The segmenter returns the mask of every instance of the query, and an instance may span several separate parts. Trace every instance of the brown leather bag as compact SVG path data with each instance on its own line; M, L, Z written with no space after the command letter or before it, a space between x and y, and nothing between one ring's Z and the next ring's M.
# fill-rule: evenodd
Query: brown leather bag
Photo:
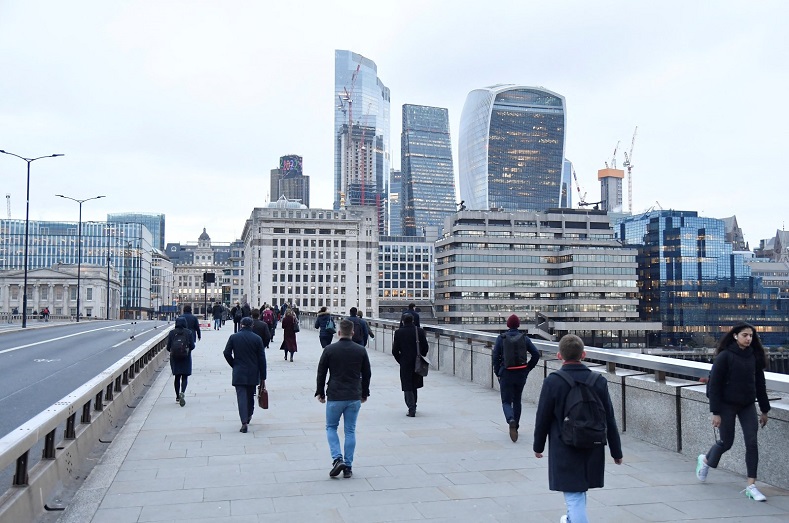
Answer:
M258 396L258 404L260 408L264 409L268 409L269 405L269 397L267 389L259 387Z

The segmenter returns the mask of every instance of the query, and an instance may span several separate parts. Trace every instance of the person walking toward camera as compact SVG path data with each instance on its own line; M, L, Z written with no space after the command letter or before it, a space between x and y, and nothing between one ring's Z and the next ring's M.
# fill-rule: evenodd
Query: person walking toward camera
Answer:
M370 395L371 370L369 357L365 348L352 341L354 325L350 320L344 319L339 324L339 341L327 346L322 353L317 369L317 384L315 396L320 402L326 404L326 433L332 460L332 467L329 474L333 479L342 472L344 478L351 478L353 461L356 443L356 423L361 406ZM341 416L344 422L344 455L340 443L337 430ZM327 372L330 378L327 385Z
M417 408L418 389L423 387L425 378L415 372L417 355L427 356L429 349L425 331L414 324L414 317L409 314L403 314L403 325L394 334L392 353L394 358L400 364L400 380L405 402L408 409L407 417L415 417Z
M192 333L187 327L187 320L183 317L178 317L175 322L175 328L168 333L166 349L170 354L170 362L171 370L174 376L174 385L176 397L176 401L181 407L185 406L185 392L187 387L188 377L192 372L192 360L191 353L195 346Z
M766 501L766 497L755 486L758 464L758 425L766 426L770 408L764 372L768 365L766 352L754 327L746 322L739 322L721 339L715 351L708 387L709 405L712 416L712 427L720 430L720 438L706 454L698 455L696 473L698 481L706 481L709 468L717 468L722 455L732 447L735 435L735 418L739 419L743 434L747 477L747 485L743 492L747 498L757 501ZM758 402L760 413L757 418L756 402Z
M519 317L513 313L507 320L506 324L509 329L497 337L492 353L492 360L493 370L499 381L502 406L504 415L509 428L509 436L514 443L518 440L518 431L522 408L522 395L529 372L536 366L541 356L526 334L518 329L520 325Z

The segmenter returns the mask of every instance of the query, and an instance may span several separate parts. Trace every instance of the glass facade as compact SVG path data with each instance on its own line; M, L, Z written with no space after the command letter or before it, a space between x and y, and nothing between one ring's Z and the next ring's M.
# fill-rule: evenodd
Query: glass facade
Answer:
M402 128L401 151L403 190L403 233L410 236L423 235L426 226L443 227L445 218L456 211L456 200L450 135L447 109L442 108L405 104L402 110Z
M376 64L371 60L348 50L335 50L334 136L335 164L334 209L354 205L377 206L380 235L386 232L386 187L391 166L390 149L390 92L378 77Z
M699 217L695 211L660 210L626 218L619 224L619 235L624 243L638 248L638 281L640 293L639 313L642 320L663 322L664 332L655 334L654 345L687 345L714 346L718 339L737 321L748 321L756 326L765 344L782 344L789 338L789 301L778 299L778 289L764 287L760 278L754 277L742 253L733 252L731 245L725 241L725 224L721 219Z
M115 213L107 215L107 222L122 223L135 223L144 225L151 233L153 240L153 247L161 251L165 250L165 214L129 213Z
M560 199L560 207L565 208L572 208L572 204L573 188L572 184L573 178L572 174L573 170L572 162L567 159L563 162L562 181Z
M564 165L565 124L565 102L562 96L543 89L511 85L498 85L472 91L468 96L461 116L459 148L460 195L468 209L486 210L491 209L539 211L560 207Z
M394 236L399 236L403 234L402 199L403 189L402 174L401 170L396 170L392 169L390 177L388 194L389 214L389 235Z

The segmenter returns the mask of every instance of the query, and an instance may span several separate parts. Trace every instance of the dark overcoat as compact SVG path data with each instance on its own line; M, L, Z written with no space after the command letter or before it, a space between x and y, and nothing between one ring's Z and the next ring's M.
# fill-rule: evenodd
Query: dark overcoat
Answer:
M176 334L182 332L186 332L189 343L189 354L187 358L177 359L170 357L170 364L173 375L191 375L192 371L192 358L191 353L195 346L193 339L193 334L187 327L187 322L185 318L180 317L175 320L175 328L168 333L166 349L170 352L173 340Z
M239 331L229 337L223 354L227 362L232 368L232 385L258 385L261 381L266 379L267 366L263 342L259 335L255 334L250 327L242 327Z
M286 315L281 319L281 325L283 333L283 341L281 345L280 350L292 352L297 352L297 347L296 334L294 328L296 320L294 316Z
M604 487L605 448L580 449L566 445L561 441L560 433L564 410L564 401L571 387L562 377L552 373L544 379L536 414L533 449L534 453L544 453L546 438L548 438L550 447L549 458L549 489L554 491L569 492L584 492L591 488ZM613 459L622 459L621 442L605 377L600 376L595 383L594 389L605 407L607 416L607 436L609 452ZM582 363L564 363L561 369L567 372L577 381L584 381L591 371Z
M414 372L416 362L417 346L417 331L419 338L419 345L421 354L427 356L429 349L425 331L411 324L399 328L394 334L392 353L397 362L400 364L400 372L401 390L405 391L409 391L422 388L424 382L423 377Z

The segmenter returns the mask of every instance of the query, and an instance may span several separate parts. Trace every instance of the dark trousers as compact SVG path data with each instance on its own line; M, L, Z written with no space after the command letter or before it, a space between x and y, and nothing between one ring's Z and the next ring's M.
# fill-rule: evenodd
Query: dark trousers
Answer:
M415 411L417 406L418 393L418 389L408 391L404 391L404 399L409 411Z
M707 454L707 464L713 468L717 467L723 454L732 447L735 435L735 418L738 418L742 429L746 452L745 454L747 474L747 478L756 478L758 465L758 422L755 402L745 406L739 406L723 403L721 409L720 440L713 445Z
M319 340L322 347L323 349L331 343L333 339L333 335L331 334L327 334L325 335L319 336Z
M504 415L507 422L514 421L519 424L522 408L522 393L527 379L528 371L524 369L509 370L505 369L501 371L500 384L500 393Z
M234 320L234 333L238 332L238 331L240 325L240 321L238 321Z
M186 391L188 379L188 375L182 374L176 374L174 380L174 385L176 396L180 393L184 393Z
M254 411L256 385L235 385L239 414L242 424L248 424L250 421Z

